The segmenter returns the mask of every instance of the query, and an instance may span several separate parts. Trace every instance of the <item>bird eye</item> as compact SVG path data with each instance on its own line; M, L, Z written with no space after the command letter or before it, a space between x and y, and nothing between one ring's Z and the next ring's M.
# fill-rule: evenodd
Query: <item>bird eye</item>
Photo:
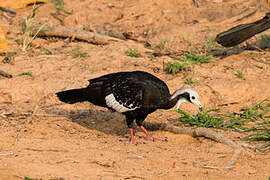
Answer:
M194 96L191 97L194 101L195 97Z

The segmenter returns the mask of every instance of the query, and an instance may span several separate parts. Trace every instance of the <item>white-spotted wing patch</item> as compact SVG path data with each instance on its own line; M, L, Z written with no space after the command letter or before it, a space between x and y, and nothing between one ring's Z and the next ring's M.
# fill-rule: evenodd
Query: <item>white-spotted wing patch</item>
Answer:
M105 97L105 98L107 106L117 111L122 113L125 112L134 110L140 107L133 107L132 108L133 104L131 104L127 106L128 105L124 106L125 105L121 104L116 100L114 95L112 94L110 94Z

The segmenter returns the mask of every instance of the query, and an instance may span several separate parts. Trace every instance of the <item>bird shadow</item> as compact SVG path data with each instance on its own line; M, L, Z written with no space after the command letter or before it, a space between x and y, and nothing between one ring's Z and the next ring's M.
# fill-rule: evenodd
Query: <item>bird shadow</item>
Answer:
M92 130L96 130L102 132L106 134L112 135L112 134L120 136L127 136L129 131L128 130L125 119L125 116L121 114L116 112L112 112L108 110L107 111L103 110L87 110L83 109L83 110L79 109L75 110L57 109L47 109L44 111L48 114L58 116L63 116L67 118L72 122L76 123L82 126Z

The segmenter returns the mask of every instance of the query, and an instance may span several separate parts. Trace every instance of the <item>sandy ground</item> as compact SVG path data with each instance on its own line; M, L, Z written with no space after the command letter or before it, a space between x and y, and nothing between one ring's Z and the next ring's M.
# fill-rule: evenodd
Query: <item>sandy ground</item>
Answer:
M122 71L142 70L152 73L166 82L172 92L183 86L186 78L191 77L200 83L190 85L199 92L202 102L206 108L219 108L223 111L237 112L242 107L249 106L266 98L270 98L270 70L269 61L270 53L266 51L260 52L249 51L222 59L214 58L214 63L195 66L189 71L183 72L176 75L169 75L164 70L164 63L173 60L167 56L153 58L147 57L147 52L152 52L141 44L130 40L122 42L113 42L107 45L100 46L78 41L68 42L61 39L35 39L32 47L25 52L21 52L16 40L21 38L22 32L4 26L10 48L17 52L13 65L0 62L0 68L14 76L10 79L0 79L0 114L4 112L6 117L0 116L1 129L0 134L0 179L20 179L24 176L33 178L66 180L85 179L226 179L268 179L270 175L270 154L250 151L243 151L232 170L202 168L203 166L222 167L231 156L232 149L224 145L204 138L196 139L186 135L178 135L161 131L150 132L157 137L167 137L169 142L150 142L145 140L143 132L136 132L136 138L146 143L137 146L124 144L130 136L123 116L92 105L86 102L70 105L59 102L55 96L56 92L66 89L83 87L88 84L87 80L108 73ZM85 27L94 32L114 31L127 32L138 38L144 38L157 44L162 40L169 40L166 46L178 50L191 50L202 49L207 36L213 36L237 24L250 22L260 18L269 10L268 4L264 3L260 9L254 15L237 22L224 22L242 12L247 8L255 6L257 1L225 0L221 3L215 3L209 0L198 0L199 7L194 6L193 1L133 0L126 1L110 0L93 1L77 0L65 0L64 8L74 13L68 16L63 13L58 16L61 20L56 19L54 14L57 10L53 4L46 4L37 10L35 18L39 21L81 29ZM146 121L170 123L169 119L176 118L180 115L171 111L159 110L147 117ZM22 10L18 10L17 15L10 19L0 16L0 24L16 25L31 12L32 6ZM130 48L135 48L144 56L140 58L128 57L124 52ZM240 135L232 131L218 131L240 144ZM82 51L87 53L87 57L73 58L73 53L78 45ZM194 114L198 112L197 108L190 104L183 104L182 109ZM240 79L235 75L237 70L242 71L246 80ZM15 76L23 72L32 72L34 77L24 76ZM43 55L44 48L51 51L53 55ZM246 142L251 145L256 146L262 143ZM30 115L34 110L36 115Z

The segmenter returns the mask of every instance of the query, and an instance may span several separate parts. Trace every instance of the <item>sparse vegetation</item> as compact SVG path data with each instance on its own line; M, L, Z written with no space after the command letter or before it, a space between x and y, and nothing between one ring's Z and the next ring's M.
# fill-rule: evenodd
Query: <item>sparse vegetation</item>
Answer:
M270 100L265 100L253 105L249 108L244 108L240 110L240 113L220 113L218 109L203 110L196 115L192 115L188 113L181 110L177 110L182 116L177 119L177 125L183 124L188 125L201 127L214 128L226 129L231 128L238 132L243 133L254 132L241 139L244 140L265 141L270 141L270 115L266 114L270 112ZM256 149L261 150L270 147L270 143L266 142L266 143ZM257 122L255 126L251 127L247 125L250 122Z
M43 48L43 50L42 54L45 55L52 55L53 54L52 51L48 50L50 49Z
M246 122L250 122L250 121L254 122L260 119L264 119L263 120L269 117L265 115L270 111L270 101L268 100L264 100L260 102L256 104L255 104L248 108L244 108L240 109L240 113L237 113L229 114L229 117L237 120L241 120Z
M43 30L45 28L46 24L47 23L42 24L36 32L33 32L32 29L33 25L33 21L32 19L34 18L35 12L40 6L34 6L32 9L31 13L25 20L25 26L24 33L23 33L21 42L22 44L22 51L26 51L27 48L32 45L33 40L35 39L39 32Z
M34 178L24 177L24 180L41 180L43 179Z
M190 84L199 83L198 81L194 81L193 82L192 77L188 78L185 79L187 80L183 83L190 85Z
M175 74L181 71L186 69L187 67L183 64L177 61L173 62L168 62L167 65L166 69L167 73L175 75L173 74Z
M155 47L154 46L154 50L155 48L164 49L167 42L168 44L169 40L165 39L164 40L160 40L159 44Z
M142 55L138 53L137 49L130 49L126 51L125 50L125 55L128 56L137 58L142 57Z
M217 113L218 111L217 109L213 109L206 111L202 110L202 111L195 115L192 115L185 112L179 109L177 112L183 115L179 118L176 120L180 122L176 125L184 124L188 124L192 126L206 127L211 128L221 128L224 126L224 122L225 120L223 116L222 118L222 115ZM216 112L211 114L210 113L210 112Z
M190 52L188 53L186 53L185 56L182 57L178 59L174 62L168 62L166 69L167 73L171 74L175 74L183 70L186 70L188 67L193 66L197 64L210 63L214 61L211 61L212 57L213 56L207 56L203 54L196 55Z
M64 1L62 0L50 0L51 2L55 4L57 10L60 11L64 12L65 13L70 15L71 14L73 13L66 10L63 8L64 4Z
M34 76L32 72L24 72L17 75L18 76L26 76L24 75L29 76L32 78L33 81L34 77Z
M189 52L191 53L188 53L183 57L179 59L181 61L191 65L200 64L207 63L211 63L213 62L212 60L211 62L212 56L207 56L203 54L196 55L196 54Z
M237 70L236 72L236 76L241 79L245 79L245 78L242 71Z
M76 58L81 58L86 57L89 55L87 53L82 50L81 46L77 46L76 48L72 50L72 52L73 56L71 57Z
M256 148L257 150L261 150L264 149L269 148L270 151L270 120L265 120L264 122L258 123L253 127L249 128L246 129L245 132L254 132L241 140L247 141L249 140L256 141L269 141Z

